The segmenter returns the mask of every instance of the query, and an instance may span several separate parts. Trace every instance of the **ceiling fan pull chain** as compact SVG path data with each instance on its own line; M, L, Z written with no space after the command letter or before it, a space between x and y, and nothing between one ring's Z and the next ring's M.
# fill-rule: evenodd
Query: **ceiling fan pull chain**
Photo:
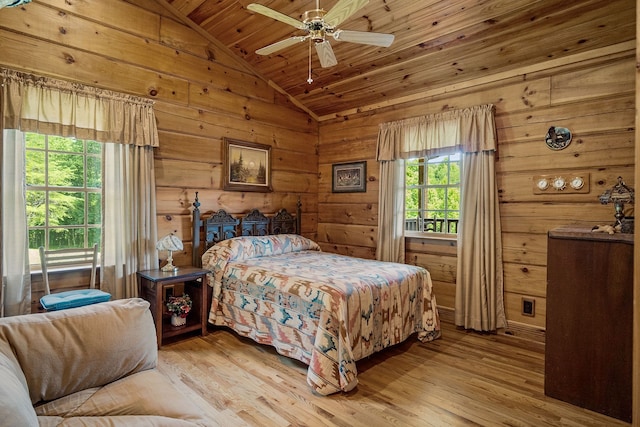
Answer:
M312 41L310 38L309 45L309 73L308 78L307 80L308 84L312 84L313 81L312 76L311 58L312 50L311 43L312 45Z

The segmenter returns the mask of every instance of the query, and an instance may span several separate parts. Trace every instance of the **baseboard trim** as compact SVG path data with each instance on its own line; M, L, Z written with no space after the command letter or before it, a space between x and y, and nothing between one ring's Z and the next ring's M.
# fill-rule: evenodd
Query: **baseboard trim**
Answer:
M497 331L496 334L516 339L522 339L545 345L545 330L537 327L517 322L507 320L507 328L502 328ZM441 321L451 324L455 324L454 309L446 307L438 307L439 315Z

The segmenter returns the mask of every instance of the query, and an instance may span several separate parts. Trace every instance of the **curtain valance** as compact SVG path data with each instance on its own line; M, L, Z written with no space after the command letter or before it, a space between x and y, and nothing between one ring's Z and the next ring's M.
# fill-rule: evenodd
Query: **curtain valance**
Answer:
M428 115L380 124L377 149L377 161L386 161L440 155L456 150L468 153L486 151L494 151L496 147L496 135L494 119L494 108L493 104L488 104L464 109Z
M106 142L155 147L159 145L157 127L152 100L45 77L0 68L3 96L3 128L8 129L17 129L27 131Z

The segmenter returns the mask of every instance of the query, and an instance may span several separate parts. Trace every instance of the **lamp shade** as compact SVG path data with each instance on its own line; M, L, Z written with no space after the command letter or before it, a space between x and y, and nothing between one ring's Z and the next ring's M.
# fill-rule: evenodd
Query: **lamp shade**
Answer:
M156 249L160 251L179 251L183 250L183 244L181 240L176 236L171 234L165 236L158 241L156 245Z

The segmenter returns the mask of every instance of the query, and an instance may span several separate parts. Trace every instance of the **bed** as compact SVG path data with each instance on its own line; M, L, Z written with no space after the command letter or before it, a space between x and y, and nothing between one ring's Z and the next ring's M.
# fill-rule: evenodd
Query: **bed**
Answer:
M210 270L211 302L208 323L230 328L238 334L274 347L278 353L308 364L307 382L315 392L324 395L352 390L357 384L356 361L405 340L414 334L421 342L432 341L440 336L440 324L430 276L426 269L410 265L369 260L323 252L317 243L297 233L300 228L300 202L295 216L283 209L270 217L255 209L240 218L221 210L206 218L200 217L197 195L194 212L194 257L201 253L202 267Z

